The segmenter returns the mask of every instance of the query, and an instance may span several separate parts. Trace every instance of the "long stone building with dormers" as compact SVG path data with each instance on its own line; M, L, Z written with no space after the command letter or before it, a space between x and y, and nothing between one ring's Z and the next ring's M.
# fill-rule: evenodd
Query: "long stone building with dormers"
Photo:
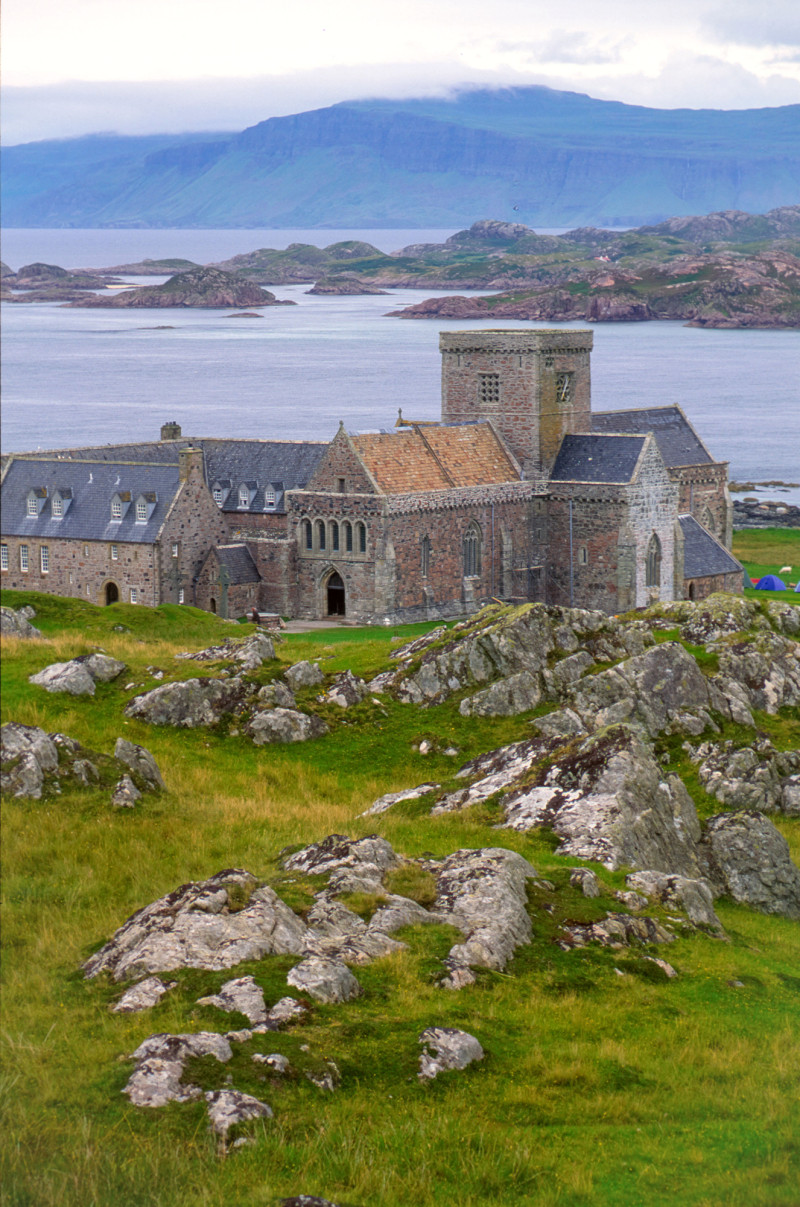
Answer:
M2 470L2 585L78 596L98 602L186 603L235 617L252 608L302 618L346 617L365 624L446 618L470 613L489 599L532 601L623 611L658 599L701 598L715 589L742 590L742 568L730 552L732 508L727 490L727 464L715 462L678 406L591 413L590 330L477 330L442 333L442 419L437 423L400 417L390 432L350 434L342 426L329 443L184 437L176 422L163 425L160 440L7 457Z

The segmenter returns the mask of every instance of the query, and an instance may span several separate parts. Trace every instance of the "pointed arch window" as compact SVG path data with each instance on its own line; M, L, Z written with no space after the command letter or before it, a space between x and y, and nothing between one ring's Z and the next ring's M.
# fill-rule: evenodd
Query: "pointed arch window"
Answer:
M367 537L366 526L360 522L356 525L358 546L358 553L365 554L367 550Z
M654 532L649 542L646 555L645 576L645 586L650 587L659 587L661 583L661 567L662 553L661 542Z
M305 549L309 551L313 550L313 530L311 521L307 519L303 521L303 532Z
M353 552L353 529L352 525L349 521L345 521L343 526L344 530L344 536L345 552Z
M464 535L462 544L463 558L463 572L465 577L475 577L481 574L481 534L479 526L473 523L469 525Z
M332 552L338 552L340 547L339 540L339 526L337 521L331 521L330 526L330 547Z
M317 548L323 552L326 548L326 529L324 521L319 520L316 522L317 544Z

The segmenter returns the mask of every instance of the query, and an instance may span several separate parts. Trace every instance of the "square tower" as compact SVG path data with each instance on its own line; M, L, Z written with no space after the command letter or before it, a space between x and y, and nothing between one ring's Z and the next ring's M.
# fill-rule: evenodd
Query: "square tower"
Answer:
M565 433L591 432L590 356L594 333L588 330L511 329L440 332L440 350L442 354L442 421L447 424L490 420L527 473L550 471Z

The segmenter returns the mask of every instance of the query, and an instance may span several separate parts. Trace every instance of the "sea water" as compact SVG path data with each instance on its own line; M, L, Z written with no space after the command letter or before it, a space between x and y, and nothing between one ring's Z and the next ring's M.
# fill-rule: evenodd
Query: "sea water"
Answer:
M341 419L349 430L391 429L400 407L408 419L438 418L440 403L439 331L490 326L485 320L399 320L385 315L438 292L398 289L381 296L343 297L310 296L304 286L274 287L274 294L297 305L256 309L261 319L232 318L227 311L70 309L56 304L3 304L3 450L15 451L156 438L164 421L177 420L185 434L282 439L330 439ZM732 331L693 329L674 322L595 324L592 369L593 410L607 410L680 404L716 459L729 460L731 477L743 481L800 481L800 337L793 331ZM102 267L141 259L180 256L206 263L260 247L284 247L293 241L326 244L344 238L365 239L387 252L410 242L442 242L448 231L164 231L25 231L4 233L2 256L13 267L39 260L71 267ZM580 327L586 324L532 324L503 320L497 326L526 329L535 326ZM800 503L800 491L773 490L766 493Z

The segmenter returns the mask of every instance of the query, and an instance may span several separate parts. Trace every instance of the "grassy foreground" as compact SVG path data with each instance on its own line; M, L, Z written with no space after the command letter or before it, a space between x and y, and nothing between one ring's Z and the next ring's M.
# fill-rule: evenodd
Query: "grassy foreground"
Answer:
M800 1047L800 926L722 901L717 908L730 942L679 930L675 944L655 949L680 972L672 981L633 952L591 948L565 953L552 942L560 922L598 918L618 904L611 895L625 880L595 864L606 894L592 902L568 887L570 860L556 857L551 836L497 831L491 806L431 819L417 801L370 820L357 817L377 795L430 779L446 783L465 758L529 734L528 718L462 718L454 702L424 711L388 702L381 711L358 705L324 739L295 747L257 749L236 733L157 729L123 718L121 706L161 668L171 678L210 673L210 667L172 660L175 652L213 643L237 629L195 609L93 605L9 592L3 603L33 602L46 643L4 643L2 717L65 732L105 754L121 734L152 749L168 783L168 795L145 798L137 810L112 810L106 792L69 789L40 801L3 803L3 1187L7 1207L268 1207L289 1194L322 1194L344 1207L464 1205L776 1207L800 1202L800 1137L796 1100ZM155 1010L127 1017L109 1013L121 987L83 979L78 967L133 911L178 885L235 866L268 878L296 909L308 904L314 885L282 874L276 858L284 846L316 840L335 830L356 836L378 831L409 857L498 844L519 849L556 888L532 890L534 937L503 974L481 973L477 985L455 994L436 988L438 962L454 940L448 927L414 928L402 934L409 950L355 971L366 993L349 1005L315 1006L307 1024L239 1046L231 1063L201 1062L190 1078L211 1089L232 1076L234 1086L270 1102L276 1117L248 1129L257 1141L221 1160L207 1131L203 1103L139 1111L120 1093L133 1066L122 1058L152 1032L233 1028L245 1020L194 1004L233 975L254 974L270 1004L287 991L285 975L296 959L275 957L225 973L180 972L177 987ZM284 665L314 655L325 669L371 674L384 666L392 640L431 626L329 631L289 638L278 650ZM50 695L27 684L29 673L100 646L131 669L90 699ZM417 1081L418 1034L429 1025L457 1026L477 1035L487 1054L482 1063L424 1086ZM298 1069L332 1058L343 1073L341 1090L327 1095L304 1078L272 1084L251 1060L252 1052L284 1052ZM798 745L800 717L757 718L778 745ZM422 737L459 748L459 758L413 750ZM800 821L781 818L779 825L800 861ZM690 772L675 741L661 752L676 770ZM720 808L689 785L701 813Z
M742 562L749 577L757 580L767 574L777 574L784 582L795 584L800 580L800 529L773 529L745 529L734 532L732 544L733 553ZM753 588L745 591L746 595L758 598L784 599L794 603L798 603L798 595L793 590L769 592L757 591ZM791 567L791 573L781 575L780 570L785 564Z

